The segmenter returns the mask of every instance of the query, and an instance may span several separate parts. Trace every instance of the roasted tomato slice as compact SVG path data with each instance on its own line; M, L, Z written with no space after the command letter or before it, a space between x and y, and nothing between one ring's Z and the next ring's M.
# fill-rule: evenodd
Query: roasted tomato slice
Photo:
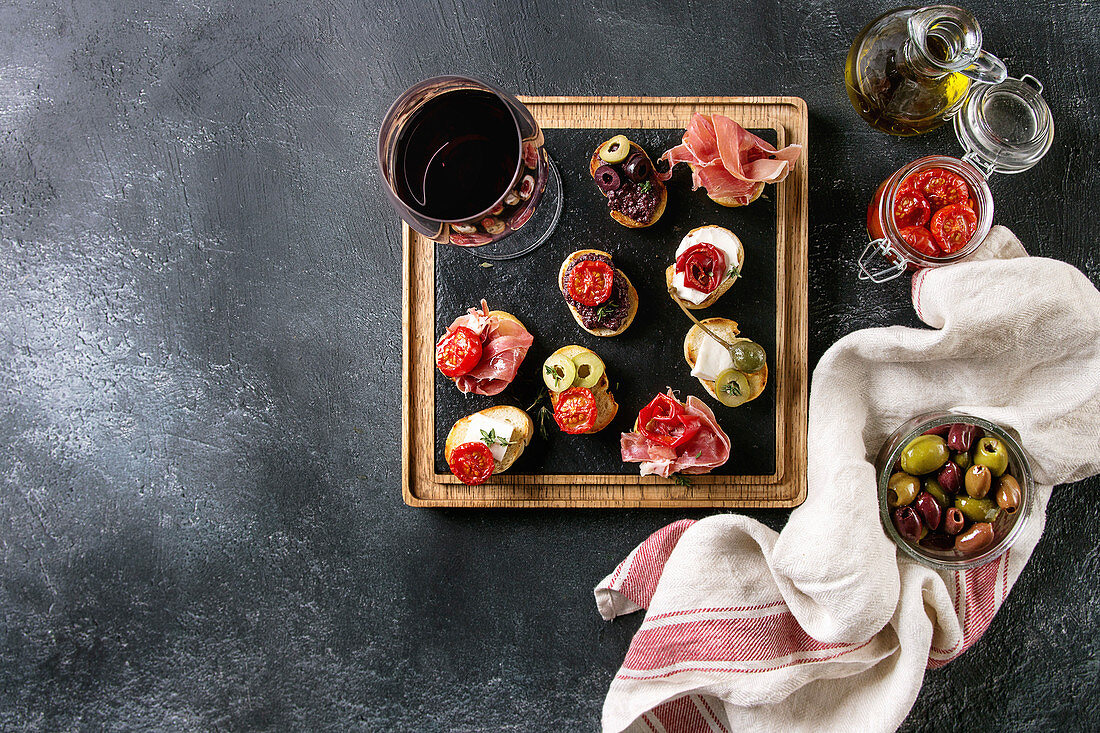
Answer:
M684 282L687 287L709 294L714 291L725 278L726 272L726 265L724 253L709 243L701 243L692 246L683 252L676 260L675 271L684 273Z
M932 235L944 253L950 254L959 251L967 245L977 228L977 216L974 210L962 203L947 206L937 211L932 217L930 226Z
M436 359L437 365L443 374L452 378L460 376L469 372L478 364L482 355L482 344L478 335L468 327L458 326L443 336L436 345Z
M687 442L700 430L700 419L693 415L685 414L683 407L679 402L665 394L660 393L638 413L638 430L648 439L675 448Z
M905 188L895 194L893 214L895 223L898 228L914 226L923 226L927 224L931 215L931 206L928 200L916 190L909 188Z
M913 226L900 229L901 236L906 243L915 250L927 256L934 257L942 256L943 252L938 247L929 229L922 226Z
M555 420L561 429L566 433L575 434L585 433L595 425L597 414L597 407L595 398L592 392L587 388L573 387L562 393L558 398L554 413Z
M493 456L490 449L485 443L478 441L462 443L454 449L448 458L448 464L453 474L467 485L478 485L483 483L491 476L494 466Z
M614 271L607 263L600 260L584 260L575 265L570 272L568 286L568 293L571 299L583 305L593 307L605 303L611 295L614 276Z
M902 188L912 188L925 197L933 207L937 209L952 204L963 202L970 198L971 193L969 187L963 178L954 172L941 168L932 168L908 177L903 184Z

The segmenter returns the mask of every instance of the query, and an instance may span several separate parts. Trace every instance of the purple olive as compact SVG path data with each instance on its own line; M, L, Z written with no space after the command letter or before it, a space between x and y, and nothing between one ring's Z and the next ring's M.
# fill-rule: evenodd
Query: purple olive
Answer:
M624 165L624 172L629 179L636 182L640 182L645 180L649 177L650 167L648 160L645 155L641 153L637 153L629 158Z
M904 538L915 543L919 541L924 531L920 518L914 510L912 506L903 506L896 509L893 514L893 518L895 526L899 534Z
M954 545L954 537L938 531L929 534L919 542L921 546L935 549L943 551L950 550Z
M922 519L925 526L931 530L935 530L939 528L942 517L942 507L935 499L932 494L926 491L922 491L914 501L913 506Z
M941 487L946 491L953 494L957 494L963 488L963 473L959 465L952 461L948 461L940 470L937 475L937 479Z
M969 451L974 441L984 436L984 431L978 426L961 423L952 424L948 433L947 440L948 447L956 451Z
M923 434L926 435L937 435L946 438L952 425L946 424L926 430Z
M959 533L965 525L965 519L961 511L957 507L952 507L947 509L944 520L944 528L947 533L951 535L955 535Z
M597 168L594 175L597 184L603 191L608 192L615 191L619 189L621 185L621 179L618 173L612 167L604 165Z

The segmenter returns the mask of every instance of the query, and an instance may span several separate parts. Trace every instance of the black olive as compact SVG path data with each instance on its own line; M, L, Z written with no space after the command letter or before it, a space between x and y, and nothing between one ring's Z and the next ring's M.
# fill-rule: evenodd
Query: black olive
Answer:
M629 158L624 165L624 172L629 179L636 182L641 182L647 179L650 173L650 166L645 154L637 153Z
M597 168L594 175L597 184L603 191L608 192L614 191L619 189L621 185L621 180L619 175L612 167L604 165Z

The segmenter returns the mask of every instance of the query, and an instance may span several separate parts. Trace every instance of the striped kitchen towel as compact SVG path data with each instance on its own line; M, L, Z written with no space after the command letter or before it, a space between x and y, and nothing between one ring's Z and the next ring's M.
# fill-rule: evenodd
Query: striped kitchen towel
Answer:
M960 655L983 635L1039 540L1052 485L1100 473L1100 295L1084 275L1065 263L1029 256L1009 230L995 226L974 260L918 273L913 279L913 308L932 329L894 327L863 330L840 339L822 358L814 375L809 403L808 496L780 534L747 517L729 514L671 524L644 540L594 591L605 620L646 608L646 615L611 686L602 712L605 732L894 730L904 719L920 689L925 669L940 667ZM970 413L1016 429L1032 461L1039 494L1028 523L1011 550L985 566L954 572L932 570L899 554L880 526L873 458L891 431L914 415L939 409Z

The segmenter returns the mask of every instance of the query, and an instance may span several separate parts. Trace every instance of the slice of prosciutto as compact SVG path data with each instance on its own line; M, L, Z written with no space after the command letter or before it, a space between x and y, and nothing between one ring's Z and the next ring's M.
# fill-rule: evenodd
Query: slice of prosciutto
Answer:
M801 153L802 146L794 143L780 150L723 115L706 115L695 113L691 119L682 139L682 144L665 152L660 159L669 161L669 171L661 176L665 181L669 178L675 165L684 161L692 167L693 189L704 188L711 199L724 206L740 206L749 204L761 194L765 183L776 183L785 179Z
M700 429L688 441L674 448L648 437L639 431L621 434L621 453L623 461L640 463L640 475L657 475L667 478L673 473L688 474L704 474L725 463L729 459L731 447L730 439L719 426L712 411L704 402L693 396L688 396L683 406L684 413L699 418L701 423ZM668 396L675 399L670 388Z
M482 342L482 357L471 371L455 378L456 385L464 394L496 395L512 382L533 341L531 334L517 321L498 317L489 311L486 301L482 299L480 308L470 308L468 314L455 319L448 328L448 332L460 326L465 326L479 336Z

